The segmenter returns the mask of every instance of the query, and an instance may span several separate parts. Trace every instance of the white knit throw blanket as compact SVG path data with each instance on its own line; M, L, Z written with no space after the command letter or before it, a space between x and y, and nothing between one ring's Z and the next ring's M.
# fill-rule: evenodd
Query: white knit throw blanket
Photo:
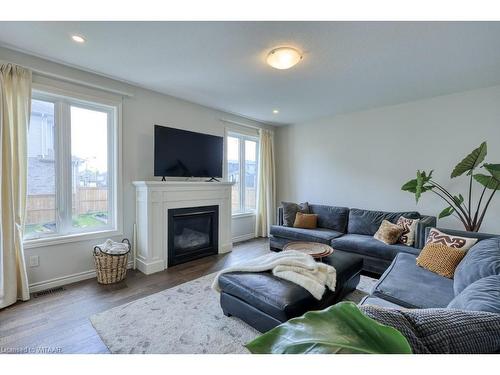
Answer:
M316 261L309 255L296 251L291 250L276 253L272 253L261 256L245 262L240 263L219 272L216 276L211 287L220 293L219 280L220 275L231 272L262 272L272 270L273 275L294 283L304 288L308 291L317 299L321 299L327 287L334 292L336 281L336 270L332 266Z

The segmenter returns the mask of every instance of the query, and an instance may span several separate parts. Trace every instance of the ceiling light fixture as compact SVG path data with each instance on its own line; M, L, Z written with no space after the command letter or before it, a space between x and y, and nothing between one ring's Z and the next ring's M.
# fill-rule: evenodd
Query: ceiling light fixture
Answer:
M275 109L271 112L274 114L278 114L279 112L279 110L277 109Z
M277 69L288 69L292 67L298 63L302 58L301 52L294 48L290 47L278 47L270 51L267 57L267 63L271 66Z
M87 40L85 38L79 35L72 35L71 37L73 41L74 41L78 43L83 43Z

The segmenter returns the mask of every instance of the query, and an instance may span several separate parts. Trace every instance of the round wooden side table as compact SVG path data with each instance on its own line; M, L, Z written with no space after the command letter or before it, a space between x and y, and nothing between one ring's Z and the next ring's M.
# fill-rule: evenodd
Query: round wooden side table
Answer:
M283 247L283 251L295 250L312 256L313 258L321 260L323 258L332 254L334 250L331 246L322 243L310 242L291 242Z

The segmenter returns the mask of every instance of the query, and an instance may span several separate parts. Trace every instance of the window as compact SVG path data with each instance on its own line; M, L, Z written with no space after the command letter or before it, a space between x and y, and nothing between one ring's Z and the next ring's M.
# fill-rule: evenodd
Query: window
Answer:
M28 190L25 235L25 239L29 240L41 238L117 229L116 201L117 145L117 126L116 122L118 106L114 105L84 101L70 97L38 92L33 92L30 125L28 133Z
M256 206L257 173L258 163L258 143L257 138L238 134L230 133L227 138L227 166L228 180L234 182L232 190L232 210L233 214L251 213L255 211Z

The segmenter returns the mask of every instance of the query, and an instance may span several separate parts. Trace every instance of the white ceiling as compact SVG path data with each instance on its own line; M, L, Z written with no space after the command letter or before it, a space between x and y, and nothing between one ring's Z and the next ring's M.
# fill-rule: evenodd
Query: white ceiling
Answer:
M163 93L258 120L278 124L302 122L321 117L481 87L500 84L500 22L0 22L0 44L103 74ZM304 52L303 61L290 70L280 71L265 65L265 55L271 48L283 45L295 46ZM85 35L87 43L80 45L70 40L69 34ZM281 112L276 115L271 112L276 107Z

